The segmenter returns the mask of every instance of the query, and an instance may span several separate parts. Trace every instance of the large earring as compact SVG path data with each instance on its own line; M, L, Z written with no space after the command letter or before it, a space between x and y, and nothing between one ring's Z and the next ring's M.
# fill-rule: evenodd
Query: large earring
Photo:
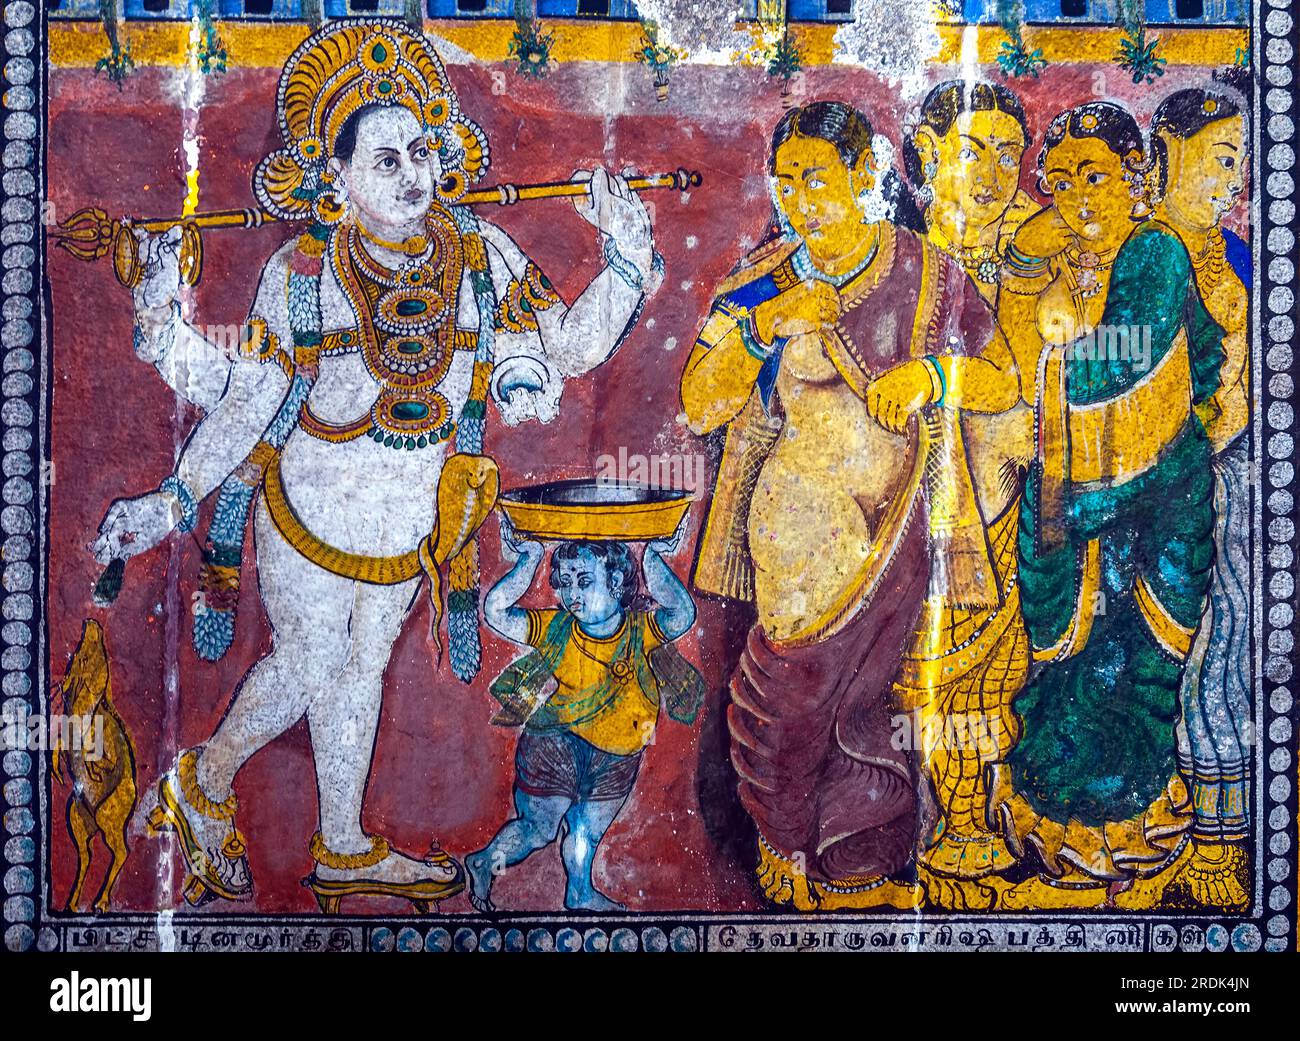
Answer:
M931 182L937 174L938 166L936 161L932 159L924 164L922 169L923 183L915 192L924 205L930 205L934 200L935 194Z
M340 223L346 216L348 212L348 203L346 193L337 188L320 193L313 202L312 207L313 214L320 223L328 225L334 225Z

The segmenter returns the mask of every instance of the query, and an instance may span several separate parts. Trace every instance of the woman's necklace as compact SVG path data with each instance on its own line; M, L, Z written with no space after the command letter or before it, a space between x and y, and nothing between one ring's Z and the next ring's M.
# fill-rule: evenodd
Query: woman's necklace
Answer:
M1195 271L1198 284L1206 291L1214 289L1222 279L1226 263L1226 242L1221 228L1217 225L1208 232L1203 248L1190 260Z
M1077 245L1066 249L1065 254L1067 261L1074 270L1076 279L1081 295L1085 298L1091 298L1102 290L1102 282L1100 275L1111 267L1118 252L1118 247L1108 251L1100 252L1083 249Z
M843 287L861 275L874 261L879 250L881 236L879 227L875 226L873 236L863 258L848 271L841 274L830 274L815 265L809 254L805 243L801 244L792 257L792 264L800 280L818 279L829 283L837 288Z
M960 245L947 236L940 228L937 221L930 224L928 231L928 236L937 248L955 258L969 274L985 284L997 284L1000 280L1000 274L1004 257L994 246L981 244L970 246Z

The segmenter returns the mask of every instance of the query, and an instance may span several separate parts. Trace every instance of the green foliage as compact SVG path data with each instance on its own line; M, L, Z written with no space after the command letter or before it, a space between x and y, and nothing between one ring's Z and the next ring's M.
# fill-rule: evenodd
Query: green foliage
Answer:
M509 52L517 61L517 73L533 79L540 79L548 74L550 67L550 54L554 41L553 34L545 32L542 25L523 0L516 0L514 11L516 28L510 42Z
M803 54L787 24L769 56L767 71L770 76L778 77L787 82L802 69Z
M672 47L661 43L659 39L659 26L653 21L641 19L642 45L636 56L638 60L653 70L655 74L656 82L665 82L670 68L684 57L683 53Z
M1044 57L1040 48L1029 49L1023 39L1022 32L1024 24L1024 7L1021 0L997 0L996 9L999 23L1010 39L1002 43L997 58L997 62L1004 75L1017 78L1029 76L1037 79L1048 63Z
M199 21L199 29L200 37L196 54L196 58L200 71L206 75L214 72L223 74L227 68L228 53L215 27L213 19L213 0L198 0L196 7L196 15Z
M1037 78L1048 63L1043 56L1040 48L1028 49L1017 31L1010 40L1002 43L997 59L998 64L1005 75L1017 78L1027 76Z
M98 60L94 66L96 74L102 73L122 91L125 80L135 67L128 41L124 46L120 43L117 32L117 12L115 0L99 0L99 12L104 31L110 45L110 52Z
M1146 30L1144 26L1137 29L1136 35L1129 29L1121 41L1119 51L1115 58L1117 64L1131 74L1133 83L1153 83L1157 77L1163 76L1166 59L1156 54L1159 38L1154 36L1148 41L1145 35Z

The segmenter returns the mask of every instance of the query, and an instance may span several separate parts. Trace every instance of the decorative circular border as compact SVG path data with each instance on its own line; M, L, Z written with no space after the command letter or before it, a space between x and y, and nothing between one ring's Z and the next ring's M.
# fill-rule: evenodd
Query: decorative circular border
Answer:
M43 258L40 254L44 168L42 148L44 58L43 9L28 0L11 0L3 9L3 138L0 219L0 411L3 432L0 459L0 535L3 539L3 576L0 587L0 703L6 723L39 711L41 605L38 584L44 580L41 559L43 502L48 483L41 442L43 388L39 358ZM43 792L40 786L38 756L16 748L3 753L3 906L4 946L11 951L54 948L59 942L53 929L38 927L39 878Z
M1254 307L1253 375L1260 390L1254 429L1262 539L1262 584L1254 591L1260 667L1257 713L1266 723L1259 739L1255 773L1263 819L1256 822L1256 879L1263 879L1262 904L1253 920L1206 925L1172 922L1183 949L1289 950L1296 946L1296 702L1293 692L1296 585L1295 417L1296 231L1296 54L1300 44L1291 0L1257 0L1251 32L1257 67L1252 239L1259 262ZM45 518L49 466L44 458L45 396L42 338L44 264L39 231L43 215L45 164L41 153L44 123L46 11L31 0L9 0L3 7L3 121L0 128L0 542L4 557L0 589L0 708L9 719L41 711ZM32 753L15 749L0 756L3 798L0 925L7 950L56 949L60 935L38 915L37 900L43 900L44 822L48 780ZM703 936L693 926L650 925L634 928L481 928L451 923L422 930L376 922L367 930L371 950L700 950ZM1134 915L1134 924L1152 919Z
M1257 360L1261 412L1256 425L1264 535L1263 618L1258 620L1263 676L1259 697L1267 693L1265 734L1259 735L1258 784L1265 789L1263 820L1257 828L1257 873L1263 880L1263 947L1274 952L1296 948L1296 772L1293 681L1296 589L1295 414L1293 403L1295 388L1296 247L1295 168L1296 150L1295 81L1297 28L1291 0L1259 0L1254 33L1261 77L1256 86L1256 197L1255 222L1260 274L1254 325L1259 329L1263 358Z

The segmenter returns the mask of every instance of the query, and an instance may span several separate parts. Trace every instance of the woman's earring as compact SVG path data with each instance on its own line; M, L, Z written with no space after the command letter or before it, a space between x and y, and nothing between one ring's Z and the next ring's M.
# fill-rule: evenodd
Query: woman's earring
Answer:
M937 174L938 167L936 161L931 160L922 165L923 183L915 192L924 205L928 205L934 201L934 190L931 182Z

